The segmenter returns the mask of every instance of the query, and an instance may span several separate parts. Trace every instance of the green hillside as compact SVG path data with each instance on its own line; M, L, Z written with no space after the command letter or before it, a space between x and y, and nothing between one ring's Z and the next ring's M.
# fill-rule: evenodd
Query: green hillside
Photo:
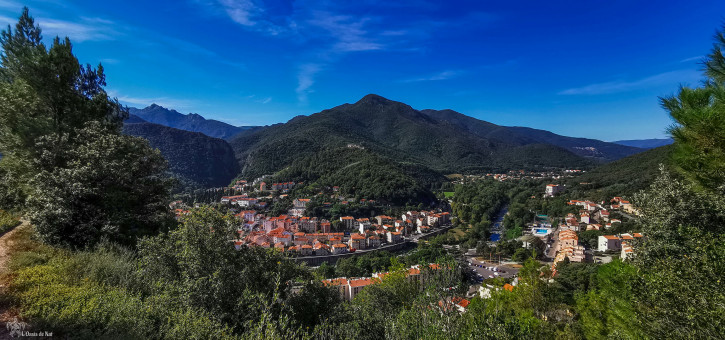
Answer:
M389 100L376 95L368 95L353 104L346 104L308 116L299 116L284 124L279 124L235 136L230 142L242 166L242 176L254 177L279 171L301 156L311 155L322 150L355 144L399 162L417 163L441 172L455 172L465 170L491 171L516 168L537 169L548 167L585 167L591 165L591 161L581 158L562 148L553 145L514 143L485 138L464 130L446 121L439 121L402 103Z
M600 166L589 171L573 180L575 189L588 192L602 197L623 196L630 196L635 193L648 187L660 172L659 167L662 163L666 168L671 169L671 165L669 156L673 149L673 145L667 145L653 149L609 163ZM588 183L582 185L578 183Z
M409 164L400 164L370 151L357 148L342 147L322 151L296 160L288 167L276 174L276 180L292 180L298 182L304 182L311 192L327 187L339 186L339 193L359 198L372 199L398 204L428 202L433 201L434 196L430 189L446 179L442 176L422 166Z
M197 132L191 132L150 123L126 123L123 129L125 134L142 137L148 140L152 147L159 149L168 162L170 170L187 185L209 187L226 186L238 174L239 168L231 148L228 143L221 139L213 138Z

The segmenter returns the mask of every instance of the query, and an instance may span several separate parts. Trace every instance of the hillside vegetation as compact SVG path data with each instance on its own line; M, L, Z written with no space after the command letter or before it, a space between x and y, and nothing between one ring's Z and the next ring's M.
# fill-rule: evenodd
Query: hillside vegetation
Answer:
M364 149L343 147L322 151L296 160L288 167L279 172L275 177L281 180L293 180L297 182L303 181L309 188L321 188L339 186L339 193L353 197L379 200L402 205L406 203L415 204L419 202L430 202L434 200L434 196L429 187L445 180L442 176L424 167L416 165L404 165Z
M239 170L232 148L224 140L213 138L197 132L191 132L150 123L126 123L122 129L125 134L146 138L152 147L159 149L168 163L170 171L184 181L196 186L209 187L227 186L237 174Z
M241 133L230 141L243 167L241 173L249 178L278 171L289 165L298 157L311 155L322 150L354 144L397 161L418 163L437 171L448 173L459 171L490 171L514 168L540 169L550 167L588 167L591 162L557 146L545 144L534 144L526 145L509 143L495 139L488 139L460 129L446 121L438 121L402 103L392 101L376 95L368 95L353 104L346 104L308 116L299 116L284 124L275 125L249 133Z
M653 149L609 163L599 166L572 180L570 184L577 191L586 192L585 196L604 198L616 196L630 196L649 187L660 173L660 164L670 171L673 169L670 157L674 146L668 145Z

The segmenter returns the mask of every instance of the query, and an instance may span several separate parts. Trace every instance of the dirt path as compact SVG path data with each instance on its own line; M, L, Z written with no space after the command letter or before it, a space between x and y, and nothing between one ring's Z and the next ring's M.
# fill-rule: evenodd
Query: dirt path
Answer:
M4 299L5 295L6 283L4 280L0 280L0 297L4 298L0 302L0 339L10 339L9 332L6 326L8 322L12 321L17 317L17 313L8 305L8 301ZM10 257L9 250L12 244L12 235L20 229L29 227L29 221L23 221L20 225L0 237L0 277L3 277L8 271L8 264Z
M30 225L28 221L23 221L20 225L10 231L6 233L0 237L0 276L6 273L8 268L7 267L9 259L9 249L12 244L11 237L15 232L21 228L26 228Z

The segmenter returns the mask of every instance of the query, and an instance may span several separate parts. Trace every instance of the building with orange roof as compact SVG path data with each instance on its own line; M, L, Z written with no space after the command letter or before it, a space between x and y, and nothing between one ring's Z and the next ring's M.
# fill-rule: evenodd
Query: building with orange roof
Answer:
M612 250L621 250L621 238L616 235L603 235L598 237L598 251L602 252Z
M350 239L348 242L350 248L358 249L358 250L367 248L367 244L365 235L356 233L351 235Z
M347 300L352 301L358 293L359 294L365 287L379 282L378 278L358 278L356 279L350 279L348 282L348 296Z
M332 254L336 255L337 254L343 254L348 252L348 246L344 244L340 243L338 243L332 245Z

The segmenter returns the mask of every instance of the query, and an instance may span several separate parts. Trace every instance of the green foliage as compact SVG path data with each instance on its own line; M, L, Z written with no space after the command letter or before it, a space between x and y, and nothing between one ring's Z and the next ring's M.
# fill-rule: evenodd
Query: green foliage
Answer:
M338 260L335 267L335 277L368 277L377 272L384 272L393 264L392 261L394 257L390 252L384 251L378 251L359 256L352 257Z
M693 89L687 88L681 88L677 96L662 98L662 105L677 123L668 130L675 141L673 159L683 174L702 188L710 188L717 191L721 194L725 194L725 88L722 83L713 83L703 87Z
M636 310L636 294L631 284L637 280L637 269L631 265L616 261L600 266L589 282L594 286L588 291L577 291L576 298L576 308L581 317L580 323L584 334L588 339L609 339L613 338L636 339L647 338L647 332L657 332L657 330L642 328ZM577 285L581 287L585 285L585 280L578 279L567 274L561 281L561 285ZM586 266L579 269L585 270L589 278L592 274Z
M693 186L675 179L664 171L651 189L637 197L642 214L641 223L643 232L648 238L636 246L637 251L634 263L640 270L640 280L634 290L640 309L640 318L644 326L656 338L666 337L683 338L691 337L712 338L725 331L720 321L725 313L725 283L721 280L725 275L725 266L722 259L725 254L725 201L722 195L696 190Z
M30 182L39 191L28 200L31 219L37 229L42 240L48 243L73 248L92 246L104 238L112 239L117 242L132 245L138 237L153 234L163 227L169 218L165 202L168 193L169 181L158 175L165 170L166 163L159 153L149 148L147 143L139 138L107 133L97 124L90 124L77 132L79 140L86 142L59 151L54 157L44 154L36 160L38 168L46 169ZM39 147L50 147L58 141L49 135L39 142ZM53 167L52 163L57 156L68 160L64 167Z
M20 224L20 221L13 215L3 210L0 210L0 235L1 235L15 227Z
M56 38L49 49L42 42L41 31L25 8L14 30L9 28L0 35L2 49L0 75L0 151L3 155L0 165L1 187L11 188L11 193L1 195L0 203L13 204L16 209L26 208L42 239L49 243L76 248L92 246L105 236L126 244L134 244L136 237L154 233L163 226L164 202L168 194L168 183L160 176L165 169L165 161L142 140L120 135L121 122L128 116L116 99L109 98L105 90L105 76L101 65L96 69L81 65L73 54L70 40Z
M650 150L599 166L569 181L569 188L567 194L571 197L589 197L594 201L608 200L615 196L630 197L636 193L647 188L659 174L659 167L661 163L668 168L672 166L669 158L674 148L671 144Z
M190 182L183 186L219 187L227 186L237 175L239 171L239 165L229 144L223 140L206 136L207 135L172 128L160 125L148 123L124 124L123 133L147 139L152 147L160 150L162 155L168 162L170 171L177 176Z
M476 182L462 185L456 185L455 194L451 206L454 214L460 220L474 227L469 231L469 238L475 240L487 240L490 233L490 222L508 201L507 191L509 184L493 180L481 180Z
M588 166L591 162L553 145L541 144L519 135L515 141L501 142L498 137L491 138L458 126L446 120L438 121L431 116L402 103L391 101L376 95L368 95L356 103L343 105L308 116L298 116L284 124L278 124L254 131L244 131L229 141L243 164L243 176L251 178L280 171L298 159L323 151L353 144L364 147L371 152L393 160L397 163L412 163L425 166L437 171L449 173L466 170L490 171L495 169L561 167ZM333 158L326 162L335 162ZM491 124L475 120L483 124ZM535 144L522 145L531 142Z
M296 160L288 167L276 174L276 178L286 181L291 180L298 182L305 182L308 187L321 188L340 186L339 193L360 198L380 200L400 205L411 204L417 204L421 202L431 203L435 198L432 192L428 189L431 184L444 180L441 176L419 166L405 166L367 150L346 147L325 150Z

